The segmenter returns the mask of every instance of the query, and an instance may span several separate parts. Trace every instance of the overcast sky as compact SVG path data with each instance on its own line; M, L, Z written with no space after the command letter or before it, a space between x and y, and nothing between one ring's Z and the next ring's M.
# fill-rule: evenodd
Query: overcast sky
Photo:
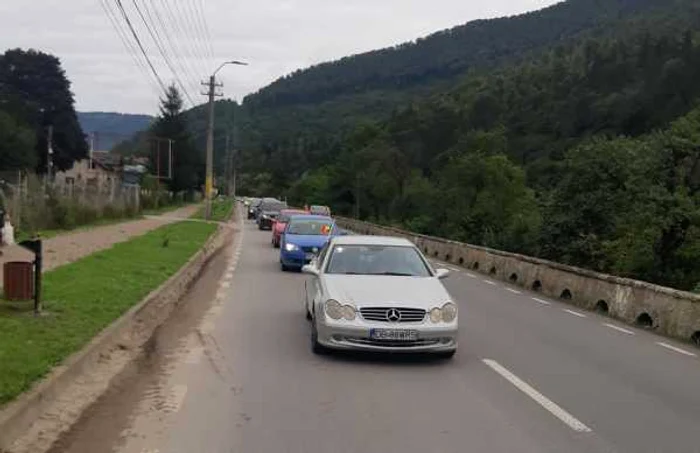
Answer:
M476 19L517 14L555 4L555 0L218 0L135 0L147 21L151 17L166 53L179 55L171 61L194 103L204 102L199 81L227 59L238 59L251 63L248 67L226 67L219 74L225 96L239 100L283 75L312 64L403 42ZM95 110L153 114L157 112L158 87L125 49L106 12L118 13L117 0L0 0L0 51L10 48L35 48L59 56L72 84L79 111ZM124 7L164 83L171 83L174 79L134 8L134 0L121 0ZM211 46L209 51L202 22L194 20L202 10L208 26ZM166 27L160 27L159 18Z

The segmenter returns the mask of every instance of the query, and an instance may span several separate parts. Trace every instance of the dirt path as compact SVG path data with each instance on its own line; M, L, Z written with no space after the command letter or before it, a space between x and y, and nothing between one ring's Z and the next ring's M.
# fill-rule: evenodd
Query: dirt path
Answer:
M115 244L146 233L163 225L187 218L194 214L200 206L190 205L165 214L116 224L97 227L64 234L48 239L44 241L44 270L49 270L75 261L83 257L104 249L109 248ZM19 245L2 248L3 254L0 258L0 268L5 262L14 261L32 261L34 256ZM3 273L0 269L0 284L3 285Z

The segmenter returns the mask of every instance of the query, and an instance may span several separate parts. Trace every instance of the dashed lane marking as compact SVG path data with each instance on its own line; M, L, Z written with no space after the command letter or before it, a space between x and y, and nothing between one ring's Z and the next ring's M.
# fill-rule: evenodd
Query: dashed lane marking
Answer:
M549 302L545 300L539 298L533 297L532 296L532 300L533 300L543 305L551 305L551 302Z
M575 431L580 432L591 432L591 429L568 412L549 399L494 360L488 359L483 359L484 363L536 402Z
M656 344L665 348L684 355L692 357L696 357L698 356L694 353L688 351L663 342L656 342Z
M572 315L582 318L586 318L588 316L586 315L572 310L566 309L563 310L563 311Z
M483 279L484 283L494 286L496 286L496 283L492 281L488 280L484 280Z
M604 326L608 327L617 331L620 332L630 335L635 335L635 332L609 323L603 323Z
M514 294L522 294L522 292L511 288L506 288L506 290Z
M468 272L466 274L469 278L473 278L476 279L477 277L476 275Z

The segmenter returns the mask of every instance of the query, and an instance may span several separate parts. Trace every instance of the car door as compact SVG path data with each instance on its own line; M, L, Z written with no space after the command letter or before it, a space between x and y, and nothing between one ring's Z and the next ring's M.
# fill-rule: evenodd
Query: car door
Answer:
M329 243L326 243L321 250L317 257L313 259L310 265L314 266L319 270L319 275L310 275L305 281L305 306L308 313L314 313L313 308L315 302L319 300L323 295L323 291L321 282L322 274L321 274L326 257L328 253Z

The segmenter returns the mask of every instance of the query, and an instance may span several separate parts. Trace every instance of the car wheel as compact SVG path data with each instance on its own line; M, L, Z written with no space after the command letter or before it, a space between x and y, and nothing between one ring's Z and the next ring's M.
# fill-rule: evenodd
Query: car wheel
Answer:
M311 348L313 353L317 355L324 355L328 353L328 349L324 346L318 342L318 334L315 321L313 321L311 325Z
M288 272L290 270L289 266L285 265L284 263L280 263L281 265L281 270L284 272Z
M308 310L308 308L305 308L306 314L306 320L308 321L312 321L313 319L312 315L311 314Z

